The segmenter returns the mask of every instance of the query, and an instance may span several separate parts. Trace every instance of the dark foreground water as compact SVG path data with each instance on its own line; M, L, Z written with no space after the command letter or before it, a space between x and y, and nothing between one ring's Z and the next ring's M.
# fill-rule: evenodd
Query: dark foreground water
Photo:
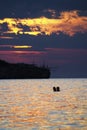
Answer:
M41 79L39 80L0 80L0 130L87 130L87 79ZM60 86L61 91L59 92L53 92L53 86Z

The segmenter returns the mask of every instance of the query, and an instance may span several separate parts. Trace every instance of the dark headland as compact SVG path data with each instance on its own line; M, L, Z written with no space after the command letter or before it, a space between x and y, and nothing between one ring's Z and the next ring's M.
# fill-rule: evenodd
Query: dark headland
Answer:
M1 60L0 61L0 79L35 79L46 78L50 78L50 71L49 67L43 66L38 67L37 65L33 64L18 63L9 63L5 61Z

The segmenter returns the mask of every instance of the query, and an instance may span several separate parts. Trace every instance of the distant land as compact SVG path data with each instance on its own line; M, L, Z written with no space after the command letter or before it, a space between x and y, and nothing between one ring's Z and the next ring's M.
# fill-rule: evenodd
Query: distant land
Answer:
M44 66L40 66L40 67L34 64L17 63L9 63L3 60L0 60L0 79L35 79L46 78L50 78L51 73L49 67Z

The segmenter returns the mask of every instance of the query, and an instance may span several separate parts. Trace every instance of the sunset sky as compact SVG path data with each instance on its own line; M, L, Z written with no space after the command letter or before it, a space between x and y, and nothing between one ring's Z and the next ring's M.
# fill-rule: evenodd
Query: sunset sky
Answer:
M34 63L40 65L44 65L42 64L48 65L51 69L51 73L52 73L51 77L87 77L87 0L0 0L0 59L2 59L8 61L12 63L16 63L20 62L29 63L29 64Z

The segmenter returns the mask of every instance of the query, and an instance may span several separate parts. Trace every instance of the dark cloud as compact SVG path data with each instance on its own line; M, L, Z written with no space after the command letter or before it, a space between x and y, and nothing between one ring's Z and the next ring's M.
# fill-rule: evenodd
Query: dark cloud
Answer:
M76 1L70 0L1 0L0 3L0 18L7 17L33 17L41 16L42 11L45 9L53 9L58 11L73 10L77 10L86 11L87 9L86 4L87 6L87 0L74 0Z

